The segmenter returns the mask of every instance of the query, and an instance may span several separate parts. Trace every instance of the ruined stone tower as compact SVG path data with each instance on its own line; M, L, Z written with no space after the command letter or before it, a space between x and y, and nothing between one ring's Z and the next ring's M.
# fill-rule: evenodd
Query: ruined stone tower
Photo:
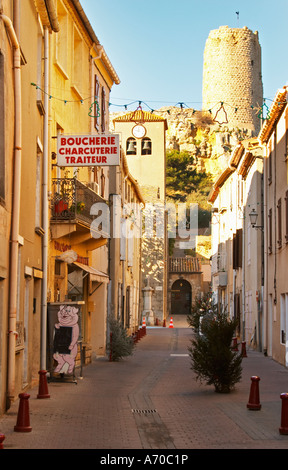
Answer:
M261 49L258 38L258 32L253 32L246 27L232 29L227 26L222 26L217 30L211 30L206 42L204 54L203 77L203 111L210 111L216 121L230 128L248 129L252 135L257 135L260 129L259 110L263 104L263 90L261 68Z

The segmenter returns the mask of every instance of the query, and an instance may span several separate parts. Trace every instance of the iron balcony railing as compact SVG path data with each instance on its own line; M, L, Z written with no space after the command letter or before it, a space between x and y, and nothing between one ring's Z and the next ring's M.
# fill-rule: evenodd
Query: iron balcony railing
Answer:
M54 178L52 181L51 214L51 220L56 221L70 221L77 220L91 224L91 221L96 217L90 214L90 210L93 204L100 202L102 203L106 201L93 190L86 185L75 178Z
M202 272L201 271L201 264L199 259L197 258L184 258L179 257L181 258L169 258L169 272L182 273Z

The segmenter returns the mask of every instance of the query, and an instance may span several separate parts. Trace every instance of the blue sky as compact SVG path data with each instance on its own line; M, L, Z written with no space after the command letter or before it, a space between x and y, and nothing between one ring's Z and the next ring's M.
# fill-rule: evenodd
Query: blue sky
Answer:
M262 54L262 73L264 90L267 106L271 104L277 90L288 82L288 62L287 58L288 40L288 0L147 0L143 1L127 0L80 0L83 8L100 42L104 47L109 58L121 81L121 85L114 85L110 97L110 112L125 111L124 105L128 105L128 110L135 110L141 100L143 109L157 109L163 106L173 106L180 102L193 109L202 109L202 84L203 56L206 40L211 30L227 24L231 28L246 26L253 31L258 31Z

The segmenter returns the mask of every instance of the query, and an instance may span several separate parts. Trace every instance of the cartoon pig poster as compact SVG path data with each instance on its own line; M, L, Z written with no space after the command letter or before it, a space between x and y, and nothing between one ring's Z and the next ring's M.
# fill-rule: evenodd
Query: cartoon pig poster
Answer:
M75 366L75 361L77 353L77 344L79 336L78 313L79 309L74 306L65 305L61 305L58 312L58 322L54 326L54 330L53 357L58 363L54 371L54 372L61 373L72 374Z

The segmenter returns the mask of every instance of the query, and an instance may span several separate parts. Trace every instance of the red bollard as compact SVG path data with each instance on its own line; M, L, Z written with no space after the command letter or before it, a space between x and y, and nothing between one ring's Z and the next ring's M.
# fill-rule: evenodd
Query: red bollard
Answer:
M0 449L4 449L3 441L5 440L5 435L0 433Z
M234 351L238 351L237 337L234 337L233 339L232 350Z
M157 317L156 316L155 325L158 326L159 325L159 321Z
M246 342L243 341L242 343L241 356L243 357L247 357L246 348Z
M259 384L260 378L257 376L252 376L251 379L252 383L251 384L250 390L249 401L247 405L247 408L251 410L260 410L261 406L259 396Z
M39 386L37 398L39 399L50 398L50 395L48 391L47 376L47 371L45 370L41 370L38 372L40 376L39 379Z
M163 322L163 327L166 327L166 319L164 319Z
M279 429L279 433L283 435L287 435L288 433L288 393L282 393L280 396L281 400L282 400L281 419L281 425Z
M17 432L30 432L32 431L32 427L30 426L29 407L29 401L30 395L25 393L20 393L19 396L20 400L16 425L14 427L14 431Z

